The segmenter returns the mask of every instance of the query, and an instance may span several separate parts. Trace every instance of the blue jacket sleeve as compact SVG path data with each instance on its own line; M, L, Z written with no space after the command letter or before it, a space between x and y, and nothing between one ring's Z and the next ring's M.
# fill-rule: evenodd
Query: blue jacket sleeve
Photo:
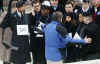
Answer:
M73 43L80 43L85 44L85 40L84 39L78 40L80 39L73 39L68 35L67 34L65 39L64 39L67 45L68 42Z

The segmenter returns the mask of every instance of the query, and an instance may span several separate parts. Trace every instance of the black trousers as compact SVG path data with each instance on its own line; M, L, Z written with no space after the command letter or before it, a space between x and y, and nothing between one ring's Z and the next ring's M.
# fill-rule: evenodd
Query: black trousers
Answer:
M10 62L13 62L15 64L24 64L27 63L23 60L25 60L24 57L25 57L24 53L20 52L19 52L13 50L11 51L11 55L10 59L11 57Z
M31 39L31 43L29 44L31 44L31 48L33 60L33 64L46 64L45 53L45 43L44 38L40 38L42 37L38 38L35 38Z
M81 57L81 52L82 52L80 47L79 47L81 45L78 44L77 43L78 47L76 47L76 44L70 44L72 43L68 44L67 45L67 57L64 58L64 62L66 63L71 62L79 61Z
M27 62L31 62L31 58L30 54L29 45L27 43L27 46L23 47L25 46L19 47L19 50L15 51L17 50L11 50L10 62L14 63L15 64L26 64ZM25 43L26 43L26 42L25 41ZM26 47L26 48L25 49L25 47Z

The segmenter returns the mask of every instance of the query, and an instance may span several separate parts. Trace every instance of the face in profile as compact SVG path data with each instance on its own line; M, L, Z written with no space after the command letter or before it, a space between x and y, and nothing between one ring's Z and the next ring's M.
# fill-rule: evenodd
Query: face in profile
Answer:
M51 6L57 6L59 1L60 0L50 0Z

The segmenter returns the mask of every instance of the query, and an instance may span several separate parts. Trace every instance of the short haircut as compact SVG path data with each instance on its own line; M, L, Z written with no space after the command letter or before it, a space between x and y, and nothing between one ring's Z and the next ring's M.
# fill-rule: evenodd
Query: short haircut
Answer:
M62 12L58 11L54 12L53 11L52 20L55 21L59 21L59 19L63 17L63 16Z
M89 3L89 0L83 0L84 3Z
M35 4L39 3L40 5L40 1L38 0L33 0L32 3L32 7L34 3Z
M73 3L70 1L68 1L64 4L67 5L71 4L73 8Z
M52 7L43 5L42 4L41 9L44 9L51 10L51 8Z
M24 1L18 1L16 4L17 9L18 8L22 7L25 3Z

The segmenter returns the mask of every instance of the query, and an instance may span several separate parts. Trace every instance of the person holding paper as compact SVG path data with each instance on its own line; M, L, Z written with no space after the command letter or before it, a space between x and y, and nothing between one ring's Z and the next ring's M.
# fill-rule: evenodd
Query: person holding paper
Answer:
M49 23L51 24L49 24L44 28L45 38L45 45L46 43L45 48L45 54L47 62L47 64L63 64L62 60L62 56L60 52L59 48L64 48L65 46L65 44L69 43L67 42L76 43L74 42L81 43L86 44L86 43L90 44L92 40L91 38L87 38L79 40L77 39L72 39L67 32L67 30L61 25L63 14L62 13L57 11L58 12L54 12L51 18L52 18L52 21Z
M84 34L85 32L85 36L90 37L88 38L92 38L92 44L83 45L82 48L83 49L81 53L83 53L83 56L81 57L85 57L85 55L87 60L88 59L100 58L99 56L100 52L99 53L100 48L99 47L100 45L98 39L99 33L98 35L99 29L99 25L98 25L92 20L92 16L88 15L83 17L84 19L84 21L85 27L83 31L83 36ZM90 58L93 56L95 58ZM80 35L81 37L81 34ZM83 38L84 38L85 37L83 37ZM86 54L87 54L88 55L86 55Z
M29 34L28 27L28 23L25 19L24 12L24 8L25 6L23 1L20 1L16 3L17 11L15 13L11 14L12 15L7 17L9 18L5 19L4 20L0 25L0 27L2 27L4 29L9 26L11 29L13 34L12 35L12 40L11 45L7 45L5 42L5 47L8 48L12 49L11 50L11 53L10 62L16 64L25 64L25 63L30 61L29 46Z

